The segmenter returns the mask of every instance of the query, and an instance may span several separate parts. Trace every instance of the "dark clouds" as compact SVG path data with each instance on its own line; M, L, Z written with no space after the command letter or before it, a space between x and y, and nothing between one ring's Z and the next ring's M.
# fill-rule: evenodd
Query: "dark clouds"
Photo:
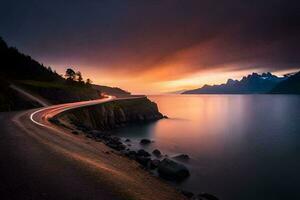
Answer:
M177 78L187 73L224 67L224 70L238 70L248 68L259 68L273 71L300 67L299 45L300 41L300 5L297 1L269 0L236 1L230 0L223 1L209 0L205 1L173 0L166 1L152 0L146 1L136 0L80 1L76 0L46 1L31 0L23 1L11 1L1 1L0 16L0 34L10 43L48 64L60 64L77 63L81 66L89 66L103 68L107 70L117 70L121 72L128 70L138 73L171 65L177 62L180 63L181 73L169 78Z

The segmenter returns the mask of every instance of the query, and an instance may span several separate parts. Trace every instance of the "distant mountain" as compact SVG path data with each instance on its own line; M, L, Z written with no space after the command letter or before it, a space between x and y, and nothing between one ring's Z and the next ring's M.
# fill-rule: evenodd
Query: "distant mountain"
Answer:
M180 90L169 92L164 93L166 94L181 94L187 91L186 89L182 89L184 90Z
M205 85L201 88L186 91L181 94L259 94L266 93L270 91L278 84L288 78L286 77L278 77L274 75L269 72L266 73L258 74L257 73L253 73L250 75L244 77L240 80L236 80L228 79L228 80L225 84L217 85L209 86L211 85Z
M293 75L290 75L287 79L281 82L272 89L270 93L277 94L300 94L300 71Z

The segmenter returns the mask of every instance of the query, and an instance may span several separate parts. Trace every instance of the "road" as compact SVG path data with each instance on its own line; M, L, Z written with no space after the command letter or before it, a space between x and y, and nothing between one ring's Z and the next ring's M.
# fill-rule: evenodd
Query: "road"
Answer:
M182 199L175 190L164 183L153 177L140 168L136 162L130 161L126 158L114 152L102 143L96 142L81 136L76 136L72 134L64 129L50 123L48 119L59 113L70 109L113 101L119 99L114 97L110 97L103 99L57 105L20 112L0 113L0 125L1 129L0 140L0 199L7 199L88 199L112 200L125 199L175 199ZM158 190L153 187L154 185L160 189Z
M73 108L101 103L113 100L113 96L108 98L99 100L50 106L45 108L13 113L4 113L0 115L0 123L1 129L0 144L1 148L0 157L1 162L0 167L0 186L1 194L5 194L0 199L119 199L110 191L105 188L100 187L96 177L88 176L88 171L80 169L80 166L73 165L74 159L69 154L66 160L67 152L63 152L69 149L73 142L68 144L69 141L58 141L68 135L62 132L47 121L47 118L66 110ZM66 149L59 149L58 145L62 146L65 144ZM61 133L56 135L52 133Z

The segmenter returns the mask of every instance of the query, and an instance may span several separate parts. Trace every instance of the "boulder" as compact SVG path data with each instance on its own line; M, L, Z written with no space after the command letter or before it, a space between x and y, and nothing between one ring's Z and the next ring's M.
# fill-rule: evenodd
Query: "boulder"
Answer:
M161 156L161 152L157 149L156 149L154 150L153 150L152 154L156 156L156 157L160 157Z
M125 141L126 142L131 142L131 140L127 138Z
M140 139L140 144L145 145L152 143L151 142L151 140L147 139L142 139L141 141Z
M115 142L120 142L121 139L118 137L114 136L110 138L112 139L111 140Z
M138 149L137 156L150 157L151 155L146 151L142 149L140 149L139 151Z
M137 156L136 159L136 161L140 163L142 166L147 167L149 166L151 159L147 157L141 156Z
M150 169L154 169L158 168L159 164L160 164L160 160L156 159L152 159L154 160L151 160L150 165Z
M107 139L106 145L118 151L120 151L126 149L126 147L121 141L120 143L120 139L116 137L114 137L110 138L108 141Z
M126 152L126 156L127 156L131 159L136 159L136 157L137 153L134 151L132 150L128 150L130 151Z
M167 158L164 158L160 163L158 167L158 172L160 177L170 180L180 181L186 179L190 174L189 170L183 165L176 162Z
M172 157L172 158L180 161L187 161L191 158L186 154L180 154L178 155Z
M95 138L102 138L103 133L100 131L96 130L93 130L89 131L86 133L94 137Z

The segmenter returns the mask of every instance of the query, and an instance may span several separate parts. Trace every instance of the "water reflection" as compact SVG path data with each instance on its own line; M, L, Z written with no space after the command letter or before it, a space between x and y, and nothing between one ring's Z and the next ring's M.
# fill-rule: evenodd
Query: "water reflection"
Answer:
M215 194L223 199L273 199L300 198L299 185L296 181L300 178L298 170L300 166L299 152L300 142L300 96L270 95L211 95L189 96L173 96L151 96L150 98L158 103L160 111L172 118L161 120L155 123L121 129L118 133L137 141L142 138L152 138L155 142L146 149L151 150L157 148L167 154L188 153L192 158L188 165L193 175L181 186L197 192L206 191Z

